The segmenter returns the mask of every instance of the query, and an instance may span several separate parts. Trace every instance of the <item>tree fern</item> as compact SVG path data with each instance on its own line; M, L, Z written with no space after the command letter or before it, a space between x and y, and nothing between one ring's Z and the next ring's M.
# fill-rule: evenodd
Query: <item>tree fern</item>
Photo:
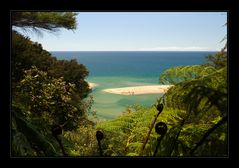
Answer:
M160 75L160 83L165 84L174 84L182 82L189 80L196 79L200 77L205 76L209 74L210 74L216 70L213 66L198 65L195 65L191 66L179 66L168 69L165 71Z
M219 116L219 118L227 116L227 75L226 67L217 70L206 75L204 75L194 79L185 81L177 84L173 87L162 97L160 101L164 103L168 107L172 109L177 113L178 110L184 111L190 116L184 122L182 131L178 132L180 133L175 140L177 141L172 150L172 155L176 155L180 153L179 148L181 149L181 154L183 153L189 155L191 150L191 155L195 149L198 145L202 145L206 138L202 137L208 137L213 131L214 126L213 121L216 121ZM221 125L219 120L215 123ZM190 122L194 126L190 128Z

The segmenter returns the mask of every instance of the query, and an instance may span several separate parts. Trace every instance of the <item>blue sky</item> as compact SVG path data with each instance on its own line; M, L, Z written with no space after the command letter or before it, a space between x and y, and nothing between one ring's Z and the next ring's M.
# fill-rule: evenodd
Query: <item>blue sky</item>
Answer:
M225 42L220 42L227 33L227 27L223 26L227 21L227 12L80 12L77 16L77 29L73 31L71 30L60 29L58 33L53 34L44 32L42 37L31 32L27 34L31 39L32 41L36 41L42 44L43 48L49 51L163 51L219 51L224 46Z

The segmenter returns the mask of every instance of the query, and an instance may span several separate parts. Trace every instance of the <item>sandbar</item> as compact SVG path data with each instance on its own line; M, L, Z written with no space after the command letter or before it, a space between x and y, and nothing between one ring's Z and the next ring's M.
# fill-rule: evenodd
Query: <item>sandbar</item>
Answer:
M130 87L114 88L104 89L103 92L111 93L113 94L130 95L148 94L153 94L166 93L169 88L173 86L174 85L147 85L145 86L140 86Z

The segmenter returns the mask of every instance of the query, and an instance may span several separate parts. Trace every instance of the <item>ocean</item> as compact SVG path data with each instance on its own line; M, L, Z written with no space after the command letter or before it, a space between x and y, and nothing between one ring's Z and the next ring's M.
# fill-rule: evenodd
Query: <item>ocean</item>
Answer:
M103 92L103 89L135 86L152 85L159 84L159 77L161 73L167 69L175 66L192 65L201 64L206 62L205 56L216 53L214 52L204 52L200 51L190 52L148 51L136 51L138 52L130 51L51 51L53 56L60 60L65 60L76 59L78 63L85 65L89 72L89 76L85 79L89 82L96 83L97 85L91 94L93 96L94 102L92 110L96 111L97 117L101 120L107 120L115 118L120 115L121 115L128 105L138 104L143 105L148 107L153 105L162 94L129 95L120 95Z

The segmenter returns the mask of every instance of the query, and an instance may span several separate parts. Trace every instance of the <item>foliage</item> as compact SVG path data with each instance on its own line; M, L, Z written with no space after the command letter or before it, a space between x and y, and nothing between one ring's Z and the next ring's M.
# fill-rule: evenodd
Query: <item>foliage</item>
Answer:
M25 12L15 11L11 13L12 19L12 25L18 27L25 29L31 29L34 31L39 32L40 30L57 31L61 28L72 29L76 29L76 17L77 13L71 12Z
M56 137L52 135L52 125L59 125L63 130L68 132L77 129L81 124L92 125L92 122L87 119L87 115L93 102L92 97L87 97L91 90L84 78L89 74L85 66L76 62L76 60L66 61L60 61L55 58L47 51L42 48L41 44L33 42L28 38L15 31L12 31L11 73L12 77L12 130L11 128L12 152L12 156L61 156L63 151L59 142L62 141L63 146L65 146L67 150L72 148L72 142L65 137L60 135ZM75 19L76 13L70 12L12 12L12 20L13 30L17 27L26 30L32 29L37 32L41 30L46 30L54 32L60 29L58 28L76 29L76 21Z
M23 118L21 109L14 105L13 107L12 114L12 155L15 156L57 156L58 154L55 149L51 142L43 135L39 132L35 126L28 121L27 121Z
M85 98L91 91L89 87L87 82L83 79L87 78L88 72L85 66L76 62L76 60L65 61L56 60L56 58L52 57L51 54L42 48L41 44L35 43L29 40L30 39L21 35L14 31L12 34L12 83L13 83L12 87L14 92L17 83L22 79L24 75L24 71L29 69L33 66L36 66L39 70L43 71L48 72L48 75L57 78L63 77L66 82L69 83L75 84L78 93L81 98Z
M64 138L66 138L69 142L68 149L70 157L71 156L99 156L98 146L97 141L95 136L96 132L96 129L90 124L82 124L81 122L81 124L77 130L72 131L68 131L64 133Z
M87 118L86 114L91 105L91 100L84 101L75 95L74 84L68 84L61 78L57 79L49 77L46 72L40 71L35 67L31 69L26 71L26 74L23 80L22 79L17 87L16 92L13 98L12 119L12 152L13 156L58 156L62 155L61 148L52 135L51 130L51 125L58 124L62 125L65 131L70 130L76 130L80 124L93 125ZM63 144L68 150L68 144L73 144L66 138L63 137Z
M12 77L13 89L15 85L15 84L20 81L23 77L24 73L24 71L29 69L32 67L30 66L35 66L39 68L39 69L46 72L56 59L52 57L51 58L51 54L42 48L41 44L30 41L30 39L21 35L16 32L12 32L12 52L11 61L12 73Z
M64 124L66 129L72 129L77 127L79 119L82 115L86 113L86 108L80 98L74 100L75 92L75 85L70 83L67 84L62 78L55 79L48 76L46 72L40 71L35 67L31 69L26 71L26 74L24 79L20 81L19 85L17 85L17 91L15 96L18 101L23 103L26 106L29 113L28 117L32 118L33 117L41 117L44 121L50 125L57 124Z
M207 57L208 61L207 65L208 64L218 69L222 68L226 66L227 66L227 52L223 51L219 52L214 55L208 55Z
M179 110L184 111L187 115L183 118L182 122L181 127L178 131L177 135L175 139L178 143L175 143L174 147L171 151L171 155L178 155L187 156L191 155L202 156L227 156L227 137L226 139L227 131L227 99L227 70L225 65L224 67L199 78L191 80L176 84L174 87L170 88L166 94L162 97L160 101L163 102L166 107L171 108L176 112ZM202 147L205 147L207 146L209 150L206 150ZM166 143L170 142L165 138ZM162 141L162 145L166 146ZM225 137L223 138L217 138L219 137ZM168 132L168 137L170 134Z
M104 132L105 137L102 141L103 147L102 145L104 155L107 156L116 156L135 155L139 155L141 147L143 143L143 139L145 134L147 134L149 125L150 125L153 114L156 114L156 110L152 109L151 111L147 111L147 109L141 106L132 106L127 109L127 113L124 114L120 117L116 119L106 122L100 123L97 125L97 129L102 130L103 134ZM145 113L152 114L150 115L145 115Z
M162 73L161 72L160 79L160 83L165 84L175 84L189 80L196 79L200 77L205 76L215 71L215 68L212 66L198 65L194 65L192 66L179 66L168 69Z
M70 83L74 83L76 89L79 94L80 97L83 98L87 97L91 90L90 89L88 83L84 80L88 75L89 73L85 66L82 64L78 64L76 60L69 60L71 61L63 60L57 60L59 61L55 61L51 67L50 66L48 71L49 75L54 77L57 78L63 77L66 82Z
M218 70L204 77L204 76L198 79L191 80L177 85L176 86L169 89L162 99L162 100L167 106L186 110L193 111L196 113L199 113L203 111L208 111L209 109L210 108L217 107L219 111L223 113L227 113L227 70L228 69L225 68ZM202 108L195 108L201 106L200 105L204 107Z

